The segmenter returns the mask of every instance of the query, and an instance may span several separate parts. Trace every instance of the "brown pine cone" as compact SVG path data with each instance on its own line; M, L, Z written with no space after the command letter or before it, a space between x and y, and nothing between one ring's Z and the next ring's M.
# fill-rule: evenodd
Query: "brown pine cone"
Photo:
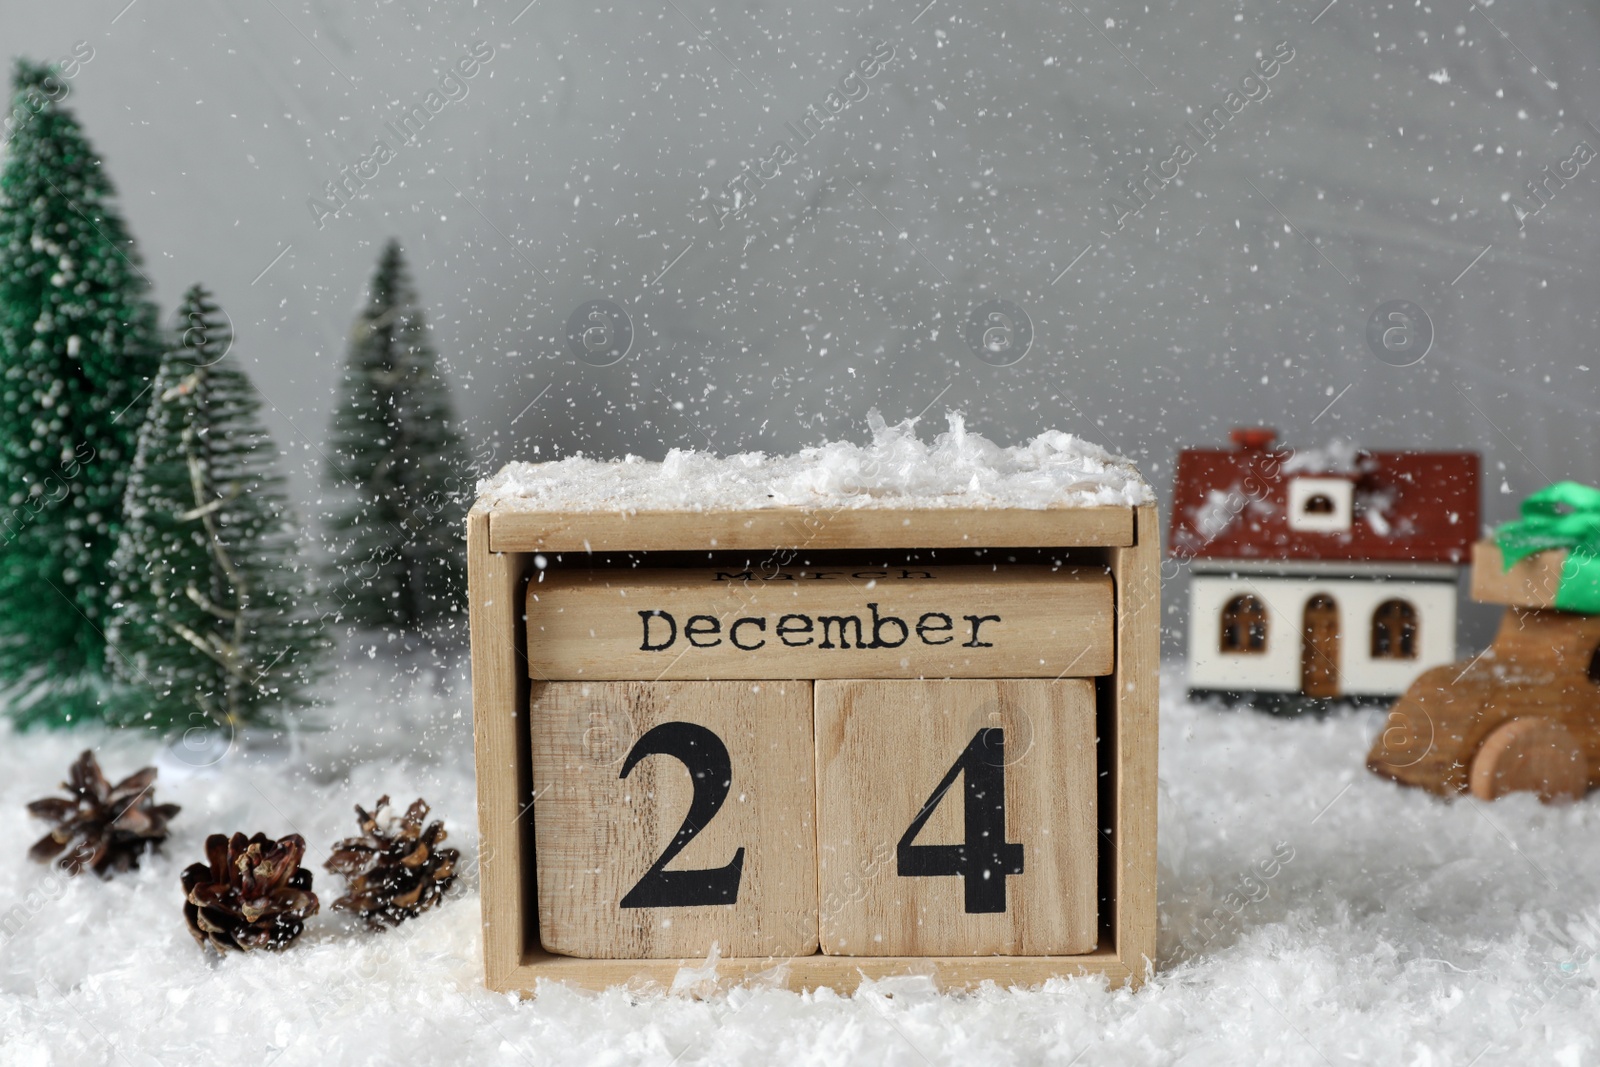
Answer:
M301 934L305 920L319 911L319 900L312 891L313 872L299 865L305 850L304 838L294 833L275 842L260 832L248 839L240 832L230 838L220 833L208 836L205 847L209 863L194 863L183 872L184 914L191 933L202 947L209 944L219 952L231 950L282 949Z
M355 806L363 836L339 841L325 867L347 878L347 894L335 901L332 907L353 912L363 917L371 928L380 929L415 917L439 901L454 880L458 850L437 847L448 837L440 820L422 827L430 808L421 797L412 804L398 826L380 826L380 818L390 799L384 795L371 813Z
M62 785L72 796L41 798L26 805L30 814L55 824L54 828L31 847L28 855L37 863L56 859L60 868L75 876L87 868L103 878L138 867L139 858L146 849L157 850L168 835L167 822L181 810L177 804L154 804L153 785L158 773L155 767L145 767L112 786L102 772L92 751L86 749L70 768L68 781Z

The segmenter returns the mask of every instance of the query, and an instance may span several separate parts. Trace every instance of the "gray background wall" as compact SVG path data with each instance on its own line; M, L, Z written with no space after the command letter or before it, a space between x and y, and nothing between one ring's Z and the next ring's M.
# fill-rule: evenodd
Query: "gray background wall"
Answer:
M1268 422L1299 446L1342 434L1374 447L1478 448L1485 455L1487 518L1498 522L1550 478L1597 480L1597 165L1591 164L1520 228L1507 200L1583 141L1600 150L1600 10L1576 2L1381 4L1358 2L975 3L968 0L827 6L693 0L600 5L561 0L359 4L309 0L167 4L56 0L0 7L0 53L55 59L85 41L95 52L74 81L73 103L105 158L165 309L195 279L215 288L237 327L236 353L273 403L273 426L308 512L320 494L318 457L348 328L382 240L396 235L407 245L469 433L491 460L632 452L659 458L669 447L788 450L828 438L864 436L868 408L939 430L945 407L965 408L974 427L1005 444L1057 426L1135 457L1165 496L1177 448L1222 439L1232 424ZM873 47L876 38L896 52L868 89L721 230L700 203L760 156ZM1295 56L1151 204L1117 231L1105 203L1282 41ZM306 202L418 103L476 40L495 49L486 67L368 182L359 200L319 229ZM592 368L566 352L563 322L577 305L598 297L626 306L638 333L632 354L614 367ZM964 347L961 322L974 304L994 296L1024 307L1037 334L1026 359L993 368ZM1422 305L1437 331L1430 354L1408 368L1380 363L1363 340L1369 313L1397 297ZM1482 641L1492 613L1475 612L1463 638Z

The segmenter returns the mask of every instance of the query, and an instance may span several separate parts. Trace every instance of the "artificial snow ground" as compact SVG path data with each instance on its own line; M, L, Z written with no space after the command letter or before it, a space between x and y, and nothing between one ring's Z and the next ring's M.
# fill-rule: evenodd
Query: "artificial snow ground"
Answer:
M481 988L470 717L462 670L435 679L398 670L380 657L349 672L326 718L335 728L299 734L291 744L237 748L215 766L198 770L129 735L0 735L0 807L14 826L0 850L0 1064L698 1064L1217 1064L1576 1065L1600 1062L1600 847L1600 796L1567 808L1543 808L1530 799L1450 803L1376 779L1362 767L1380 712L1291 721L1183 701L1181 669L1163 674L1160 957L1158 972L1139 992L1109 991L1101 980L1060 981L1040 990L941 997L916 978L867 985L855 998L751 988L705 1000L614 991L597 995L547 987L537 1000L519 1003ZM324 908L291 951L212 961L192 942L180 919L178 877L210 831L302 832L317 863L355 826L351 806L386 792L402 805L421 792L448 823L469 875L441 908L389 935L368 934L326 909L335 883L317 867ZM158 797L184 805L165 855L113 883L61 879L24 858L37 829L21 813L24 801L50 791L83 745L94 744L112 777L154 760L162 767ZM1229 919L1213 937L1195 926L1219 908Z

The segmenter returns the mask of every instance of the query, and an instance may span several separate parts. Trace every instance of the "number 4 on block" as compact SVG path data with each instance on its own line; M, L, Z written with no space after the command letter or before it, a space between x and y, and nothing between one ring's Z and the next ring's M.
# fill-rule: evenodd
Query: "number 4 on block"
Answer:
M1092 682L1075 680L819 681L816 685L820 945L827 954L872 956L1033 955L1077 954L1093 950L1097 941L1096 760Z
M530 730L533 744L534 825L541 943L551 952L588 958L704 958L715 943L724 957L808 955L817 949L812 724L812 685L808 682L611 682L534 684Z

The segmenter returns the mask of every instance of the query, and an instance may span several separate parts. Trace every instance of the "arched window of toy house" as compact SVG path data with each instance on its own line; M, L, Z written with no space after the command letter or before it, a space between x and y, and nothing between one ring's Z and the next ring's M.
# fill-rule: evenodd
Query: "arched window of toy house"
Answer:
M1590 681L1600 685L1600 646L1597 646L1592 655L1588 667L1587 675Z
M1225 653L1262 653L1266 650L1267 630L1266 612L1260 601L1255 596L1241 595L1228 601L1222 611L1220 638L1220 650Z
M1415 607L1405 600L1391 599L1380 604L1373 614L1371 638L1371 656L1375 659L1414 659L1417 655L1417 615Z
M1308 514L1331 514L1335 512L1336 508L1332 499L1326 494L1318 493L1310 496L1304 502L1303 511Z

